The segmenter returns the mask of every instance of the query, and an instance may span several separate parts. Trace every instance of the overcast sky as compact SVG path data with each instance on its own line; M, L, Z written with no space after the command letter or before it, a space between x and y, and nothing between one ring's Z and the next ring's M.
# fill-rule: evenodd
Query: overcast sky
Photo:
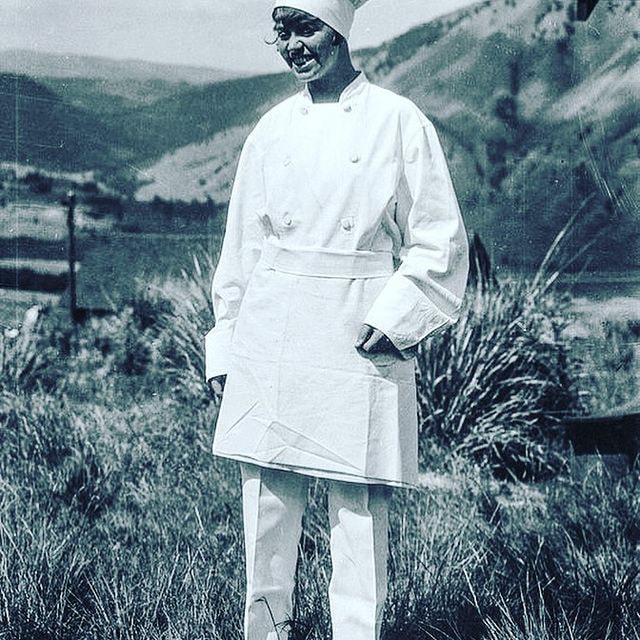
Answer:
M131 58L248 71L277 71L283 68L274 51L263 43L270 34L270 0L0 0L0 47L86 54L120 58ZM380 43L434 17L473 3L473 0L371 0L358 14L351 41L354 48Z

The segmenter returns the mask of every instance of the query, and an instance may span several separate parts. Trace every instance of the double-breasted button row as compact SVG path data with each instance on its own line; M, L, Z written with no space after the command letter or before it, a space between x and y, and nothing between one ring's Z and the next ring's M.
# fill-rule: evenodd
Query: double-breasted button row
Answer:
M351 163L357 164L361 159L360 155L356 153L351 154L351 155L349 159ZM291 157L287 156L282 160L282 164L286 167L288 167L291 165L292 161Z
M342 108L345 113L351 113L353 110L353 106L350 104L345 104ZM303 105L300 109L300 113L303 115L308 115L309 113L309 108Z
M340 219L340 226L344 231L349 232L353 230L355 226L355 220L354 216L348 216ZM292 227L294 223L292 216L289 212L284 212L281 216L281 222L284 227Z

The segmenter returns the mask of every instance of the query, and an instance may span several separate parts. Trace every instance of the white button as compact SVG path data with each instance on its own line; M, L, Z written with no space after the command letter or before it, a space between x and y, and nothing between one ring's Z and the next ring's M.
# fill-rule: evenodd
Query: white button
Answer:
M288 213L285 213L282 218L282 221L285 226L291 226L292 224L292 219Z
M352 106L348 104L343 107L343 110L348 113L352 111Z
M406 162L410 164L415 163L418 158L419 153L419 149L416 147L412 147L409 151L406 158Z
M285 167L290 165L291 163L291 158L287 156L287 157L284 158L283 163Z
M353 229L354 225L354 219L352 216L344 218L341 220L341 224L342 228L346 231L349 231Z
M354 163L358 163L360 160L360 156L356 154L353 154L350 159L351 162Z
M307 107L302 107L300 110L302 114L302 115L306 115L310 112L309 111Z

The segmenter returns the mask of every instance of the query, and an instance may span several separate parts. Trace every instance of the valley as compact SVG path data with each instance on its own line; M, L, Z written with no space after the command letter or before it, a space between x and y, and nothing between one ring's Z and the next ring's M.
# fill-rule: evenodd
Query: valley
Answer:
M586 276L636 273L640 263L640 17L635 0L599 6L587 24L577 21L572 0L502 2L487 0L420 26L382 45L354 52L358 64L371 80L411 98L433 120L448 157L454 183L469 231L480 235L496 268L529 273L535 270L558 233L570 218L574 220L555 265ZM77 213L79 251L111 243L110 261L138 260L126 247L129 242L153 257L146 262L158 264L157 277L182 269L194 236L201 247L217 245L240 147L259 116L297 88L286 73L248 77L212 69L12 51L0 58L0 109L6 116L0 123L0 175L1 261L39 260L64 259L66 230L60 199L68 187L83 195ZM162 234L178 247L155 259L154 234ZM25 264L16 261L16 274Z

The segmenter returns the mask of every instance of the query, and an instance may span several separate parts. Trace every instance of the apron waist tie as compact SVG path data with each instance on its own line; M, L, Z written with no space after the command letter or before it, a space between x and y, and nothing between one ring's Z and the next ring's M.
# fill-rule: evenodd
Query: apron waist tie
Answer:
M355 251L339 251L306 247L282 247L266 240L263 247L260 262L264 265L277 271L298 275L317 277L340 278L365 278L388 277L393 273L393 256L391 252Z

